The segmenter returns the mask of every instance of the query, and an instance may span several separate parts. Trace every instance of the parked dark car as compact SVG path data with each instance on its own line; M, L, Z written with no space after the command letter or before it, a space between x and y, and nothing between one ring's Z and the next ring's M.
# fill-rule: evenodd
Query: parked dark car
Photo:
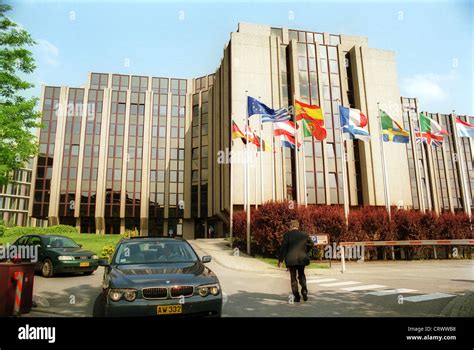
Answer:
M72 239L68 237L59 235L24 235L16 240L12 245L19 246L38 246L38 255L35 268L45 277L51 277L55 274L62 273L75 273L79 272L88 275L93 273L98 267L98 257L94 252L84 249ZM21 256L23 262L31 260Z
M211 261L211 256L204 256L201 260L189 243L183 239L177 238L145 237L136 237L120 241L110 262L106 260L99 260L99 264L105 267L103 283L103 294L105 301L105 316L163 316L167 315L182 316L191 316L220 317L222 306L222 293L219 281L216 275L204 264Z

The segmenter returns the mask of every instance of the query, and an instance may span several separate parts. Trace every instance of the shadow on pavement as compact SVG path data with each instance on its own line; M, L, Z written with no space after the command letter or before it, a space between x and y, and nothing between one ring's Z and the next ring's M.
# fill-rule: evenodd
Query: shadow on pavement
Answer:
M449 302L450 298L419 303L404 302L400 304L398 295L384 296L372 296L365 293L342 293L331 291L321 291L317 293L310 294L307 302L289 304L289 295L264 293L252 293L240 291L235 294L229 295L223 309L223 317L426 317L439 316L442 309Z

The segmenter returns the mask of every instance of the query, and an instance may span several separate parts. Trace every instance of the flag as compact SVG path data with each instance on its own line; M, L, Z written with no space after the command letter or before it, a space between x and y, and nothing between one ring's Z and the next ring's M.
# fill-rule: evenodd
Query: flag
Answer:
M297 100L295 100L295 113L296 121L298 121L302 119L310 120L320 120L324 122L324 117L322 111L320 107L316 105L312 105L306 104Z
M257 139L260 145L259 147L258 145L258 151L262 151L266 152L267 151L271 151L271 145L267 142L258 136L256 136Z
M245 131L247 137L246 137L248 141L249 142L256 145L258 147L260 147L260 140L254 131L251 130L249 126L246 126Z
M260 102L256 99L252 97L248 96L247 100L248 116L251 117L255 115L261 116L263 122L274 122L290 120L291 116L286 108L283 108L276 110L273 109Z
M327 132L324 126L325 125L322 125L316 121L311 121L304 119L302 120L303 128L303 133L304 137L308 137L312 136L315 138L319 141L320 141L324 140L327 136Z
M433 145L440 148L443 144L443 136L449 134L439 123L432 119L427 117L422 111L419 116L420 129L415 134L417 144L422 142L429 145Z
M294 136L287 135L285 134L281 134L280 137L281 146L283 147L295 149L296 141ZM302 147L301 143L298 143L298 148Z
M431 134L438 135L448 135L448 133L439 123L432 119L428 117L422 112L421 112L419 117L420 125L421 132L430 132Z
M241 138L242 141L245 145L246 143L246 139L244 133L240 130L238 126L235 122L236 121L232 121L232 139Z
M405 143L405 144L409 142L409 132L405 131L396 120L395 120L385 112L382 110L380 110L381 120L383 139L384 142L388 142L391 141L395 143Z
M274 135L280 137L282 147L295 148L296 142L295 138L295 134L297 126L293 122L288 120L283 122L275 122L274 127ZM298 148L302 146L298 143Z
M364 141L370 141L370 135L363 127L367 125L367 117L362 113L359 110L340 106L339 105L341 127L343 132L344 133L348 134L351 139L360 139Z
M441 147L443 144L443 136L438 134L432 134L428 132L420 133L419 129L415 127L415 134L416 144L424 143L438 147Z
M322 111L320 107L316 105L309 105L299 101L295 99L295 115L296 121L303 120L303 131L304 137L308 137L312 136L321 141L325 139L327 135L327 132L324 125L324 117Z
M458 118L455 119L456 123L457 135L460 137L469 137L474 138L474 125L468 123Z

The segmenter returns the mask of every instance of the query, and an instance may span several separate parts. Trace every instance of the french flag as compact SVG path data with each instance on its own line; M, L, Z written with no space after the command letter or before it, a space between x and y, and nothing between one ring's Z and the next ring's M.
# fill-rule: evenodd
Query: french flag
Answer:
M364 128L367 124L368 121L367 118L360 110L356 109L339 106L341 126L343 133L348 135L352 139L359 139L365 141L370 141L370 135Z
M459 137L469 137L474 138L474 125L468 123L458 118L456 118L456 123L457 133Z

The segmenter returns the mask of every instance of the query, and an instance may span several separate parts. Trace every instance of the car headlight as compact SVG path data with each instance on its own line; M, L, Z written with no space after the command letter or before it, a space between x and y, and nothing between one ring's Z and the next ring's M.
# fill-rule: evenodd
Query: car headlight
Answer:
M220 290L219 285L216 285L209 287L209 290L211 294L215 296L219 294Z
M76 259L72 256L60 256L59 255L58 260L63 261L71 261Z
M98 255L92 255L91 259L96 260L98 259Z
M123 294L124 299L130 302L134 301L136 298L137 293L136 290L130 289L129 290L125 290Z
M123 298L128 301L131 302L135 300L137 295L137 291L134 289L111 289L109 292L109 296L111 300L116 302Z
M198 293L201 297L205 297L210 294L215 296L219 294L220 292L220 288L218 284L214 284L210 285L206 285L197 287Z
M120 300L123 294L124 293L120 290L116 289L111 289L109 293L109 296L111 300L116 302Z
M198 292L201 297L205 297L209 294L209 290L207 286L203 286L198 288Z

